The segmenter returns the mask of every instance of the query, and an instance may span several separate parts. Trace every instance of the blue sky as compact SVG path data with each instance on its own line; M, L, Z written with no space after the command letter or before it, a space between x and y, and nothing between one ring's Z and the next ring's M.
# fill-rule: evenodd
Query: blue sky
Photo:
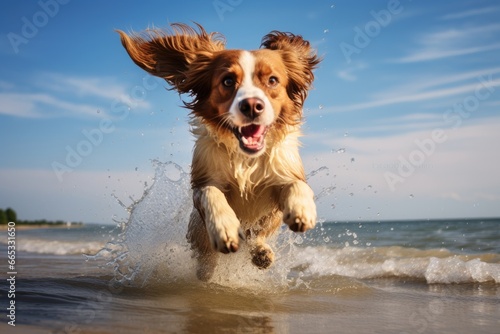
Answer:
M128 204L141 196L146 184L151 184L154 173L151 160L174 161L188 170L193 142L187 123L187 113L178 94L166 90L164 81L149 76L132 63L124 51L114 30L140 31L150 27L164 27L173 22L199 22L209 31L219 31L227 37L227 48L256 49L264 35L273 30L289 31L307 38L324 58L306 104L302 154L311 185L316 192L320 219L329 220L364 220L500 216L500 50L500 4L495 1L260 1L238 0L202 1L90 1L64 0L19 1L2 1L0 13L0 153L0 207L14 207L22 219L46 218L106 223L127 216L114 197Z

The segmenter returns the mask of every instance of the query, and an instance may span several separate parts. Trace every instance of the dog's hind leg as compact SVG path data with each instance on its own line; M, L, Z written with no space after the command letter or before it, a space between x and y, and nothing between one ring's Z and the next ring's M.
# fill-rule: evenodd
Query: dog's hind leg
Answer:
M248 238L247 239L250 246L250 253L252 257L252 263L260 269L267 269L273 264L275 257L274 252L270 246L266 242L266 238L275 232L281 223L281 214L276 211L262 218L255 227L249 230L247 234Z
M204 222L197 209L193 209L191 214L186 237L191 246L191 248L194 252L194 256L197 260L197 269L196 274L198 279L202 281L207 281L212 277L218 261L218 254L211 246L207 231Z

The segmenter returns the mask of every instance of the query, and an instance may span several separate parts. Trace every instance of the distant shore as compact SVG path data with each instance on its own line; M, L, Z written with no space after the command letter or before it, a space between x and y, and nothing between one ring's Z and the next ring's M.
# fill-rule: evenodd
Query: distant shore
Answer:
M84 224L80 222L70 223L49 223L51 222L43 223L28 223L23 222L19 223L15 223L15 229L18 230L39 229L37 228L79 228L84 226ZM9 226L7 224L4 224L0 225L0 230L7 230Z

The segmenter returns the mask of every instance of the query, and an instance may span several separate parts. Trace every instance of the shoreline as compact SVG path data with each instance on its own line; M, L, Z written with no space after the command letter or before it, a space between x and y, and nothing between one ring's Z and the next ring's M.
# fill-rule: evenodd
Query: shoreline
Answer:
M20 223L22 224L16 224L15 227L16 230L29 230L33 229L52 228L60 228L58 229L64 228L69 229L80 228L84 226L84 224L82 223L64 224L53 224L49 223L41 224L26 224ZM0 230L5 231L9 228L9 224L4 224L0 225Z

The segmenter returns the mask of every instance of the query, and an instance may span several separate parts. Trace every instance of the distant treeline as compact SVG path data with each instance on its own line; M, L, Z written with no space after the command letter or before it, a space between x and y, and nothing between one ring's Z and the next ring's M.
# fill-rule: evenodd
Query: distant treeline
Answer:
M15 222L16 224L37 225L44 225L48 224L53 225L60 225L67 224L67 222L60 220L54 221L50 221L45 219L35 220L21 220L17 219L17 215L16 211L11 208L8 208L4 210L0 208L0 225L4 224L8 224L10 222ZM82 224L80 223L71 223L74 224Z

